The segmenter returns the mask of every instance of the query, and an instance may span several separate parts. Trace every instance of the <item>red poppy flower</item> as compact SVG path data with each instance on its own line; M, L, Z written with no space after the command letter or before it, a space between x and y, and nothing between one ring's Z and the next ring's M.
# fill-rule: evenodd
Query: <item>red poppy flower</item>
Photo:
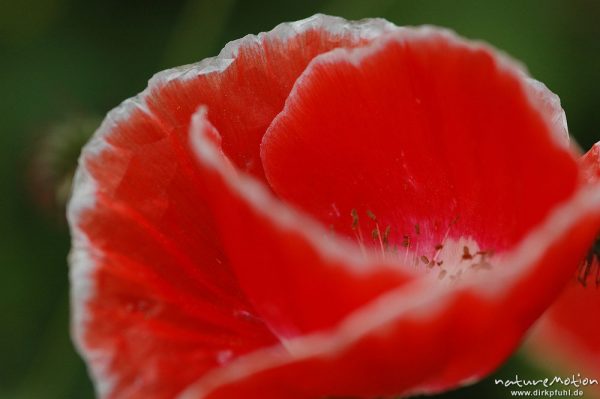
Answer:
M486 45L467 41L446 30L430 27L400 28L380 19L352 22L320 15L228 44L218 57L157 74L143 93L112 110L83 152L68 211L73 237L71 270L75 341L90 367L99 395L108 398L186 398L283 398L364 397L441 391L480 379L494 369L516 348L525 332L557 296L600 229L600 185L586 181L568 144L564 115L556 96L527 76L520 65Z
M559 298L545 314L537 325L531 338L528 342L528 347L538 360L542 360L545 367L552 367L556 370L576 375L580 374L582 378L596 379L600 378L600 342L597 335L600 330L600 260L600 236L598 240L580 264L579 268ZM590 183L600 181L600 142L581 158L580 163L586 178ZM595 384L585 388L595 390L596 396L600 397L600 387Z

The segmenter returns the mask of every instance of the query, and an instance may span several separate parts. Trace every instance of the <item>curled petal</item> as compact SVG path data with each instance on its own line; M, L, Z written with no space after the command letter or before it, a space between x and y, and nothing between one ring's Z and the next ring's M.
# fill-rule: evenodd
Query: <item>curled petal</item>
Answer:
M379 259L364 259L359 249L347 241L338 239L328 230L308 217L297 212L270 195L265 186L248 176L240 175L222 151L219 134L206 118L206 111L200 108L192 125L192 138L198 154L206 162L200 164L208 190L211 194L206 198L217 218L223 243L242 289L258 310L261 316L280 337L290 337L334 326L350 312L390 289L406 283L417 275L409 269L403 270L392 264Z
M223 143L235 165L261 179L262 173L258 145L266 128L280 110L296 78L315 55L340 46L353 46L368 41L392 27L389 23L379 20L350 24L334 17L316 16L293 24L282 24L269 33L247 37L227 45L219 56L196 64L162 72L153 78L144 92L111 111L82 154L68 211L73 240L70 258L71 270L74 338L91 371L99 396L105 398L169 398L210 369L257 348L275 344L278 340L260 319L240 288L221 243L212 213L206 203L207 193L190 151L188 136L190 116L199 104L208 104L212 119L223 135Z

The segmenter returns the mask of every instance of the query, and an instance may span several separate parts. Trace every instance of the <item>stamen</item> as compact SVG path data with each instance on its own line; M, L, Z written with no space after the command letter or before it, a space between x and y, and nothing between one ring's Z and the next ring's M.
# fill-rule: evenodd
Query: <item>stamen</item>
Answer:
M351 212L352 222L352 228L355 232L356 239L357 241L362 254L365 258L368 255L364 246L364 241L361 229L359 227L359 222L358 211L354 208L352 208L350 214Z
M474 256L479 256L480 258L479 262L472 264L471 267L476 270L487 270L491 269L491 264L487 261L488 255L492 252L490 251L477 251Z
M459 219L459 215L456 215L454 219L450 222L450 227L454 226L458 221Z
M577 276L577 280L583 287L587 287L588 279L592 273L593 268L596 268L595 274L594 281L596 288L600 287L600 236L598 236L595 242L589 250L584 259L580 263L578 267Z
M392 225L382 223L371 209L364 210L367 220L359 220L359 210L353 208L350 212L354 234L361 250L366 257L368 248L379 247L381 251L381 256L385 259L390 257L394 258L400 256L399 263L419 267L426 266L424 271L433 272L434 267L438 267L437 278L453 284L459 280L464 272L474 273L480 270L488 270L493 267L490 261L493 251L486 249L480 249L478 242L471 237L467 237L454 233L450 236L451 228L457 223L459 216L454 217L447 227L445 234L439 237L443 231L439 222L422 224L418 223L413 224L414 232L409 232L405 234L392 235ZM579 280L586 281L591 273L590 268L581 267L579 276ZM596 285L600 286L600 267L594 273ZM370 234L370 238L363 236L362 229L367 229L364 234ZM397 249L404 247L404 257ZM433 231L424 230L425 225Z
M384 232L383 238L383 242L385 246L386 251L387 250L389 245L389 237L391 230L391 226L389 225L387 225Z
M351 211L352 223L352 229L355 230L357 229L359 221L358 214L357 210L353 208Z
M379 230L376 228L374 228L371 233L372 238L374 241L378 239L379 237Z
M449 224L447 229L445 233L443 238L442 243L446 242L449 236L449 234L452 228L457 222L459 218L459 215L456 215Z
M372 220L376 222L377 221L376 217L372 211L367 209L366 213L368 217Z
M462 259L465 260L469 260L473 258L473 257L470 253L470 251L468 247L466 246L463 247L463 252Z

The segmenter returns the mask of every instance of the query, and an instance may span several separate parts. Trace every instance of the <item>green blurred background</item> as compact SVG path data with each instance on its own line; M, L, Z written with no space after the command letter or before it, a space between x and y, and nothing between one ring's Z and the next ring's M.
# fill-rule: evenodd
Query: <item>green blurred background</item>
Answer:
M143 89L152 74L167 67L194 62L217 53L226 42L244 35L270 29L280 22L299 19L320 12L356 19L367 17L384 17L400 25L434 24L450 27L467 37L485 40L523 61L533 76L544 82L561 97L572 134L585 150L600 138L600 113L597 109L600 88L600 0L497 1L471 0L449 1L336 0L321 1L229 0L212 1L28 0L17 2L0 1L0 116L0 184L2 196L0 200L0 398L93 398L93 390L83 364L74 351L68 335L68 286L66 257L69 246L69 237L62 213L70 176L79 147L109 109ZM508 397L507 389L497 389L489 379L474 386L450 393L443 397ZM517 355L497 372L501 375L529 375L541 373Z

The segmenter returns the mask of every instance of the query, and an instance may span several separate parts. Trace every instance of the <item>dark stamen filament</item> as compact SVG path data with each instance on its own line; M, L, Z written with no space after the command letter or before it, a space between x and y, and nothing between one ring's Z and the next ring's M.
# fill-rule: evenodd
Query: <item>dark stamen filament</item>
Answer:
M577 273L577 280L583 287L587 287L587 283L589 278L593 271L594 266L596 268L594 281L596 288L600 287L600 236L598 236L594 244L590 249L583 260L580 262Z

